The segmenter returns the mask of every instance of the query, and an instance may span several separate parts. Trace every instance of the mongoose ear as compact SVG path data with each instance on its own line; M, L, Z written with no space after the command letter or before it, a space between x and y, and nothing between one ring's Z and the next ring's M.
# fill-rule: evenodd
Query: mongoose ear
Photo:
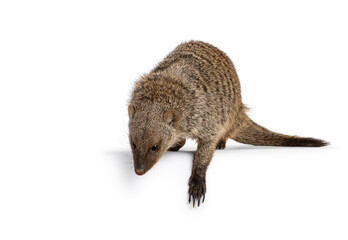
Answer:
M179 124L180 126L181 117L179 113L175 110L168 110L168 111L164 113L164 117L163 118L164 122L171 126L175 127L173 128L178 128Z
M128 107L128 112L130 120L131 119L134 117L135 109L133 105L131 103Z

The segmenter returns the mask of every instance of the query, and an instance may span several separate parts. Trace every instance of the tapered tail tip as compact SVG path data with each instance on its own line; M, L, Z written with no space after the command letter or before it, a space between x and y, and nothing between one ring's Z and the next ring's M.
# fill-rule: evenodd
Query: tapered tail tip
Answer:
M326 141L318 139L313 139L315 140L313 144L313 147L321 147L330 145L330 143Z
M329 142L320 139L308 138L301 138L293 137L295 138L290 138L285 140L282 145L282 146L286 146L311 147L321 147L326 146L330 144Z

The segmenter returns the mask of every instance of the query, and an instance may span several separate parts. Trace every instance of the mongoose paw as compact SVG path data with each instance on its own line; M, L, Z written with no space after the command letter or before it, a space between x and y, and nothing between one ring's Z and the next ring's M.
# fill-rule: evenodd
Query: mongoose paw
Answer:
M205 199L206 187L205 179L198 176L191 176L189 183L189 203L191 203L191 197L193 202L193 207L195 207L195 202L197 201L199 207L202 199L202 203L203 203Z
M217 144L216 148L217 150L221 150L225 149L226 143L226 141L221 141Z
M169 147L168 151L180 151L178 150L182 147L178 146L174 146L170 148Z
M169 151L177 151L184 146L184 145L186 141L187 140L183 140L175 144L171 147L167 150Z

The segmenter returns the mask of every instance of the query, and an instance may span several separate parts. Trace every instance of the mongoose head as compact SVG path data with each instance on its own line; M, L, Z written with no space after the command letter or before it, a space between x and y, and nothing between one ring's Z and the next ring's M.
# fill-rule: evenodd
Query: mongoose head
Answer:
M137 175L142 175L152 168L166 151L174 144L180 120L180 115L176 110L170 109L166 110L161 108L159 104L151 103L145 104L143 103L138 105L131 103L128 108L129 118L129 140L132 151L134 164L134 170Z

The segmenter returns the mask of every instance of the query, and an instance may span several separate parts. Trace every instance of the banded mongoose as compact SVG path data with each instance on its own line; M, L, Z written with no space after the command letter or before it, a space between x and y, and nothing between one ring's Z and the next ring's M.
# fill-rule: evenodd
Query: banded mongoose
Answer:
M196 200L198 205L205 200L206 188L206 171L216 149L224 149L227 139L229 138L241 143L263 146L287 146L320 147L329 144L319 139L290 136L273 132L253 122L246 114L246 107L242 104L240 85L236 71L232 62L226 54L217 48L207 43L200 41L190 41L179 45L161 62L149 73L142 76L136 83L128 107L129 119L129 139L132 150L135 171L137 175L143 175L157 162L166 151L177 151L184 145L187 138L195 139L198 144L193 161L192 173L189 182L189 204L193 199L193 208Z

